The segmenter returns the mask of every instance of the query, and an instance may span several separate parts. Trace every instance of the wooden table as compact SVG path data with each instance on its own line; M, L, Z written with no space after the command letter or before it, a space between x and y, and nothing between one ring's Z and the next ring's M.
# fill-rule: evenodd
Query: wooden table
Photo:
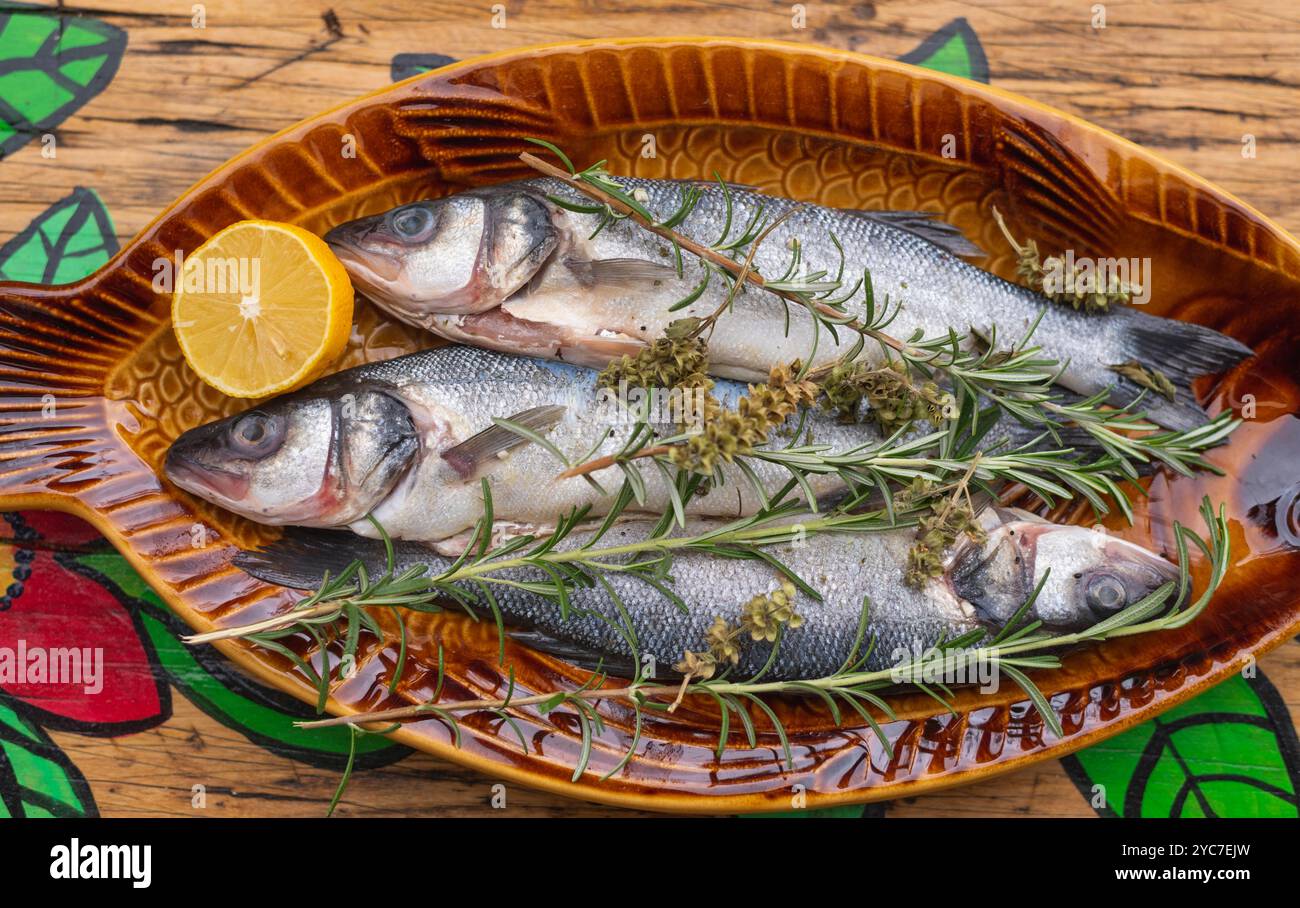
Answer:
M592 0L506 0L501 4L437 4L404 0L282 3L212 0L202 8L170 0L87 0L74 10L14 9L12 21L46 10L58 31L46 49L46 76L25 70L33 22L0 32L0 118L19 127L14 136L0 128L0 275L67 280L106 257L192 182L263 136L426 64L530 44L600 36L697 34L748 35L818 43L957 70L1078 114L1172 158L1245 199L1293 231L1300 228L1300 132L1291 121L1300 88L1300 12L1266 0L1107 2L1103 11L1079 0L1036 2L812 2L801 8L760 0L596 3ZM0 683L0 812L126 815L322 815L340 773L342 738L303 741L288 725L301 708L255 685L218 660L175 645L176 622L90 530L67 519L11 514L0 530L12 543L0 547L0 648L20 633L71 633L92 621L107 640L115 693L98 701L48 700ZM1300 644L1292 642L1262 660L1258 678L1232 680L1180 712L1080 755L972 786L843 815L1074 815L1168 813L1183 785L1184 810L1244 814L1278 812L1295 816L1300 763L1293 721L1300 707ZM491 814L495 780L375 741L349 786L339 814ZM619 812L512 787L504 811L511 815L607 815ZM1095 783L1107 786L1109 806L1094 808Z

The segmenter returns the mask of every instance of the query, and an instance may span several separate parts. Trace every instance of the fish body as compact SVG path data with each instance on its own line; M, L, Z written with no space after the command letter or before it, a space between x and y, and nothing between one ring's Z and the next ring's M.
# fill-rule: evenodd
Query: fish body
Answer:
M1053 524L1013 509L988 508L980 515L986 542L960 542L947 553L944 573L918 589L900 582L915 530L816 535L803 543L766 546L764 550L805 581L821 598L796 589L793 605L803 623L786 629L767 676L770 680L819 678L835 673L853 654L866 607L865 631L858 653L868 670L883 670L913 659L934 645L980 628L996 633L1009 622L1040 581L1043 587L1024 621L1041 620L1049 629L1081 630L1129 606L1177 575L1172 565L1140 546L1080 527ZM554 652L573 662L626 673L634 653L627 635L635 638L642 663L649 655L662 672L689 652L707 651L709 630L717 618L737 627L750 600L779 590L782 578L768 562L685 550L674 554L666 581L681 604L636 575L617 571L601 573L617 595L622 613L601 584L573 590L567 617L552 599L516 585L494 585L494 595L506 625L528 645ZM235 562L257 578L305 590L318 586L326 569L334 576L355 558L364 561L371 577L381 576L386 566L382 544L341 533L291 535L260 552L241 553ZM741 632L735 678L744 680L768 663L772 644ZM450 559L432 555L426 547L407 543L396 546L396 571L423 564L434 576L451 566ZM617 524L593 544L597 550L645 539L652 525L642 520ZM544 581L547 577L531 567L503 571L500 580ZM587 544L590 535L579 530L555 546L560 553ZM694 521L676 532L699 533L718 526L709 521Z
M600 393L594 370L550 361L505 355L471 347L447 346L347 370L237 415L187 432L172 445L163 467L170 479L182 488L263 524L349 528L364 536L377 534L367 515L372 514L393 538L459 546L485 513L480 477L490 479L495 521L503 531L542 532L575 508L590 507L593 517L607 512L624 480L618 466L593 472L594 485L581 477L557 478L566 466L620 451L634 430L634 421L617 405L617 395ZM497 420L552 407L559 415L541 432L565 459L536 443L483 455L471 464L456 455ZM755 513L763 503L753 484L733 465L722 465L723 481L685 500L687 515L729 518ZM872 426L844 424L826 412L808 411L800 437L844 453L882 438ZM628 511L661 514L672 507L668 473L644 461L645 496ZM753 469L766 494L773 495L790 480L789 473L774 464L754 463ZM734 408L745 388L721 381L712 390L724 407ZM810 476L809 487L818 498L843 490L835 476ZM670 422L657 425L663 437L679 433Z
M688 307L671 312L672 305L689 297L702 281L703 265L687 253L678 277L670 244L625 218L598 230L600 215L574 212L554 203L554 197L589 206L590 201L564 182L543 178L472 190L439 200L416 203L336 227L326 237L362 292L395 316L458 342L599 367L660 337L673 319L707 316L724 304L729 287L716 277ZM900 339L972 330L1007 347L1029 334L1045 355L1067 365L1058 380L1068 390L1087 396L1106 390L1113 405L1128 405L1144 388L1109 367L1135 361L1170 378L1177 390L1173 400L1149 394L1142 407L1151 419L1170 428L1192 428L1206 419L1190 388L1195 376L1220 371L1250 354L1248 347L1209 329L1123 307L1102 315L1074 311L961 260L976 249L955 229L916 212L865 212L798 203L738 188L620 177L618 181L661 220L677 210L688 187L701 193L697 204L675 230L707 246L743 235L747 225L782 219L757 247L752 266L767 279L781 278L797 259L803 274L843 275L846 290L867 269L877 304L901 305L887 331ZM854 335L842 329L834 339L801 308L747 285L709 335L711 370L716 376L760 381L773 366L800 359L822 365L842 354ZM861 292L844 305L857 317L865 311ZM870 343L864 355L881 357Z

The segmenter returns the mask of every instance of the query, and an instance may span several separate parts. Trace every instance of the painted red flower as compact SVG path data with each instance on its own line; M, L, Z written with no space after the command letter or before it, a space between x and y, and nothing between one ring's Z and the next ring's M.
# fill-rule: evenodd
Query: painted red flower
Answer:
M75 518L41 512L3 515L13 543L0 548L0 674L0 692L33 720L46 727L106 737L154 726L170 716L170 695L165 679L153 667L157 660L142 630L139 617L74 558L73 552L104 545L95 529Z

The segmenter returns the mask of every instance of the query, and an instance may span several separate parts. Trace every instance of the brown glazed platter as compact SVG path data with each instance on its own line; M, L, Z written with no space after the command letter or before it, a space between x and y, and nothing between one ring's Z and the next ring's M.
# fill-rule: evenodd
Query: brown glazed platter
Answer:
M494 714L467 714L459 748L438 718L409 723L393 738L507 781L613 804L670 811L735 812L786 808L799 790L810 808L913 795L1059 757L1149 719L1220 680L1300 630L1300 522L1296 510L1299 450L1300 245L1261 214L1190 173L1110 133L1022 98L944 74L846 52L771 41L684 38L593 41L508 52L461 62L345 104L268 138L197 183L93 276L57 289L0 283L0 509L56 508L93 521L181 617L199 632L245 623L291 606L297 594L253 580L229 564L237 548L266 542L274 534L187 496L159 478L164 449L181 431L244 407L199 382L182 359L168 322L169 298L152 289L155 260L189 252L231 222L255 217L290 222L317 231L412 200L524 175L525 135L554 141L580 165L607 158L614 174L724 179L780 195L842 207L928 210L955 224L991 254L981 265L1010 279L1016 262L989 215L993 205L1007 215L1013 234L1075 255L1149 257L1152 312L1207 324L1252 345L1259 355L1198 390L1211 413L1230 407L1246 419L1228 446L1209 455L1226 476L1154 477L1133 527L1111 522L1109 530L1166 550L1173 519L1201 530L1196 508L1204 494L1227 508L1233 564L1209 609L1185 628L1113 641L1066 656L1064 668L1036 677L1064 728L1057 737L1013 684L990 696L959 689L952 715L921 694L894 698L897 719L882 724L890 749L852 715L838 728L820 703L789 699L775 704L791 736L794 768L787 769L775 734L763 734L753 750L736 729L720 759L713 753L719 720L711 705L688 701L672 716L649 715L636 754L608 780L631 740L630 713L617 703L600 703L604 724L582 778L569 781L581 746L578 722L561 707L542 717L530 707L513 710L529 749ZM443 699L501 698L508 688L494 627L449 614L411 616L408 659L394 695L387 691L397 659L396 625L359 645L356 673L334 684L327 708L332 715L419 703L433 695L439 643L447 656ZM396 355L433 342L360 302L353 341L338 368ZM217 644L224 654L260 679L311 703L316 690L288 660L230 639ZM580 685L588 673L509 642L517 695Z

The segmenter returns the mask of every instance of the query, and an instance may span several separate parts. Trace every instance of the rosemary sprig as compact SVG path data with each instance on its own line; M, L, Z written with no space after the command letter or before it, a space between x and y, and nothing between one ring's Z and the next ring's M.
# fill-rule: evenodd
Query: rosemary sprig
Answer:
M800 245L795 242L791 261L784 275L769 281L753 267L753 245L795 210L789 209L773 222L763 222L764 209L760 206L737 237L731 236L731 189L719 179L728 213L722 235L715 245L704 244L675 230L701 200L699 191L684 190L681 206L670 215L660 220L603 168L603 161L579 171L559 148L543 140L532 138L528 140L555 153L568 169L559 168L530 153L522 153L519 160L545 175L561 181L595 201L596 205L581 205L552 195L551 200L562 207L582 213L601 214L600 228L616 220L628 219L672 244L681 275L681 250L696 256L704 266L704 277L688 296L670 308L682 309L702 296L713 274L719 274L738 284L747 283L807 310L818 327L837 337L836 329L842 326L901 354L925 358L926 354L887 334L874 318L875 306L869 283L864 277L837 300L830 295L843 289L843 261L836 279L826 280L827 271L799 276L801 258ZM866 319L857 319L843 307L862 287L867 314ZM725 311L734 295L734 287L723 306L703 321L712 322ZM741 261L732 256L748 250Z
M840 287L838 283L812 280L796 281L789 275L778 281L767 281L752 265L752 255L745 261L738 261L730 255L750 247L793 211L789 211L772 223L763 223L761 207L737 237L731 236L731 220L729 216L722 236L716 244L708 245L681 234L675 229L690 213L701 198L698 188L685 188L681 207L666 218L659 219L604 169L602 161L579 171L561 150L545 140L530 138L531 142L545 147L560 157L568 169L561 169L528 152L520 154L521 161L544 175L560 180L597 202L596 206L583 206L554 196L550 199L568 210L602 215L601 230L605 223L627 218L670 243L676 254L680 272L680 251L686 250L707 265L704 281L693 292L694 298L701 296L712 273L726 274L739 283L748 283L812 310L832 321L846 324L852 321L841 309L812 297ZM730 187L720 181L730 211ZM695 299L677 303L673 308L683 308Z
M600 538L616 522L632 499L621 494L599 527L582 546L562 548L558 545L581 527L591 526L587 508L571 511L558 524L552 535L542 539L529 535L517 536L495 547L487 547L483 537L491 538L491 485L482 480L486 512L475 527L473 543L444 571L430 576L427 567L415 567L391 576L392 546L388 544L390 571L375 581L367 576L363 563L356 561L335 577L325 577L317 591L284 612L246 625L237 625L182 638L191 645L225 639L249 639L260 644L277 639L276 635L332 625L341 619L356 620L377 633L379 629L365 613L365 609L397 607L421 611L440 611L448 599L471 606L479 603L464 589L467 584L488 584L520 588L554 598L562 609L567 609L567 594L576 586L595 582L595 574L603 572L635 573L663 588L657 578L666 574L674 552L691 550L736 557L756 548L824 532L880 532L907 525L906 511L887 516L882 510L858 513L834 512L798 520L798 529L786 524L803 514L801 504L778 492L760 512L704 532L672 536L658 531L638 540L612 545L599 545ZM502 575L528 568L546 575L547 579L523 581Z
M281 617L279 636L306 629L324 647L314 629L321 624L326 597L337 610L388 607L399 597L407 608L434 610L448 599L468 603L465 581L508 583L552 598L566 611L567 594L579 584L600 581L600 571L639 571L663 594L679 600L659 579L669 575L673 551L694 550L730 557L754 557L783 568L763 547L831 532L878 532L916 521L917 510L888 517L882 512L853 514L838 512L816 517L798 516L797 505L785 501L762 513L701 534L677 537L657 536L613 546L599 546L600 530L581 547L559 551L552 540L515 539L493 548L477 547L437 576L419 577L417 568L395 575L393 549L389 545L387 569L379 582L369 582L360 563L351 565L338 577L355 579L351 590L337 579L322 584L323 591ZM887 714L888 706L875 692L908 677L907 666L886 671L864 671L856 650L840 671L824 678L787 681L684 680L683 685L661 685L639 678L620 688L609 688L604 674L594 675L581 689L497 700L442 704L432 703L328 720L324 724L370 723L433 715L455 726L455 712L491 710L507 721L510 709L538 704L544 713L566 704L578 710L580 724L599 722L588 701L614 699L631 701L641 727L640 709L670 710L684 695L697 694L713 697L728 715L741 716L746 702L766 713L779 736L785 736L774 714L760 699L773 694L801 694L837 698L878 728L865 703ZM1050 651L1080 643L1182 626L1199 614L1220 582L1228 564L1228 535L1223 508L1216 517L1207 498L1200 509L1209 529L1209 543L1177 523L1174 528L1180 574L1178 579L1121 614L1080 633L1048 635L1035 625L1013 630L1015 618L999 637L983 645L977 639L950 641L940 649L957 651L956 659L991 661L1026 690L1035 702L1044 702L1020 669L1056 667ZM1194 605L1156 617L1176 590L1175 602L1185 602L1190 589L1189 546L1194 544L1211 564L1209 584ZM243 636L272 651L289 652L258 624L225 630L221 636ZM496 576L529 565L544 579L522 580ZM571 533L585 515L577 512L556 531L560 539ZM638 665L641 659L630 624L623 635ZM490 514L478 533L481 539L490 539ZM723 726L718 748L727 746L727 725ZM437 691L441 691L443 666L440 652ZM575 769L575 780L585 770L585 757ZM671 694L675 699L666 704L653 699ZM1051 726L1056 719L1048 712L1043 719ZM329 689L322 686L321 708ZM753 725L746 712L741 724Z
M788 269L779 278L768 280L752 266L756 245L797 208L790 208L772 221L763 221L764 207L759 206L738 237L731 237L732 189L719 179L727 211L722 237L713 245L702 243L676 230L700 201L700 190L686 187L679 208L661 220L605 170L603 160L579 171L559 148L544 140L528 139L557 155L567 169L559 168L525 151L519 159L546 176L562 181L597 204L584 205L554 196L550 200L570 210L602 215L597 232L607 223L626 218L673 245L680 275L682 249L697 257L705 268L704 277L688 296L670 308L682 309L701 296L714 272L737 284L747 283L805 309L814 321L817 337L823 329L835 338L842 327L860 335L856 343L838 359L812 371L811 378L822 377L839 365L855 361L868 339L909 368L918 370L929 380L942 373L952 385L980 393L1026 422L1034 417L1032 403L1018 401L1021 395L1047 395L1063 367L1026 344L1036 322L1016 349L1009 352L996 350L996 340L954 330L930 339L918 333L904 341L886 332L900 310L887 298L877 303L869 271L845 291L843 252L837 274L832 278L826 270L800 275L801 245L795 240ZM691 327L690 336L699 336L727 310L736 292L733 285L721 307ZM856 318L845 305L861 291L863 315ZM812 350L804 370L812 369Z
M1138 480L1140 465L1157 461L1186 476L1194 469L1218 470L1199 455L1222 442L1239 424L1226 411L1206 425L1185 431L1165 431L1126 410L1101 410L1097 398L1069 405L1044 397L1034 404L1056 419L1078 425L1099 443L1103 454L1085 461L1070 447L1042 448L1058 432L1054 421L1046 420L1041 435L1013 448L992 435L995 414L979 405L985 398L961 384L952 417L943 428L924 434L908 433L906 425L887 438L836 451L829 443L801 442L802 430L796 425L788 443L740 444L731 448L724 459L737 464L761 501L766 494L751 465L768 464L784 468L816 509L816 498L807 483L812 476L835 476L852 493L847 507L878 495L888 503L898 487L913 488L917 481L941 483L947 475L960 474L979 456L971 479L980 490L996 495L999 484L1020 483L1048 505L1079 495L1085 498L1098 516L1106 515L1112 500L1128 516L1132 505L1123 483ZM673 452L701 436L687 432L665 438L656 437L647 429L617 452L576 465L559 474L560 478L591 474L618 465L628 477L636 475L638 460L682 465Z

